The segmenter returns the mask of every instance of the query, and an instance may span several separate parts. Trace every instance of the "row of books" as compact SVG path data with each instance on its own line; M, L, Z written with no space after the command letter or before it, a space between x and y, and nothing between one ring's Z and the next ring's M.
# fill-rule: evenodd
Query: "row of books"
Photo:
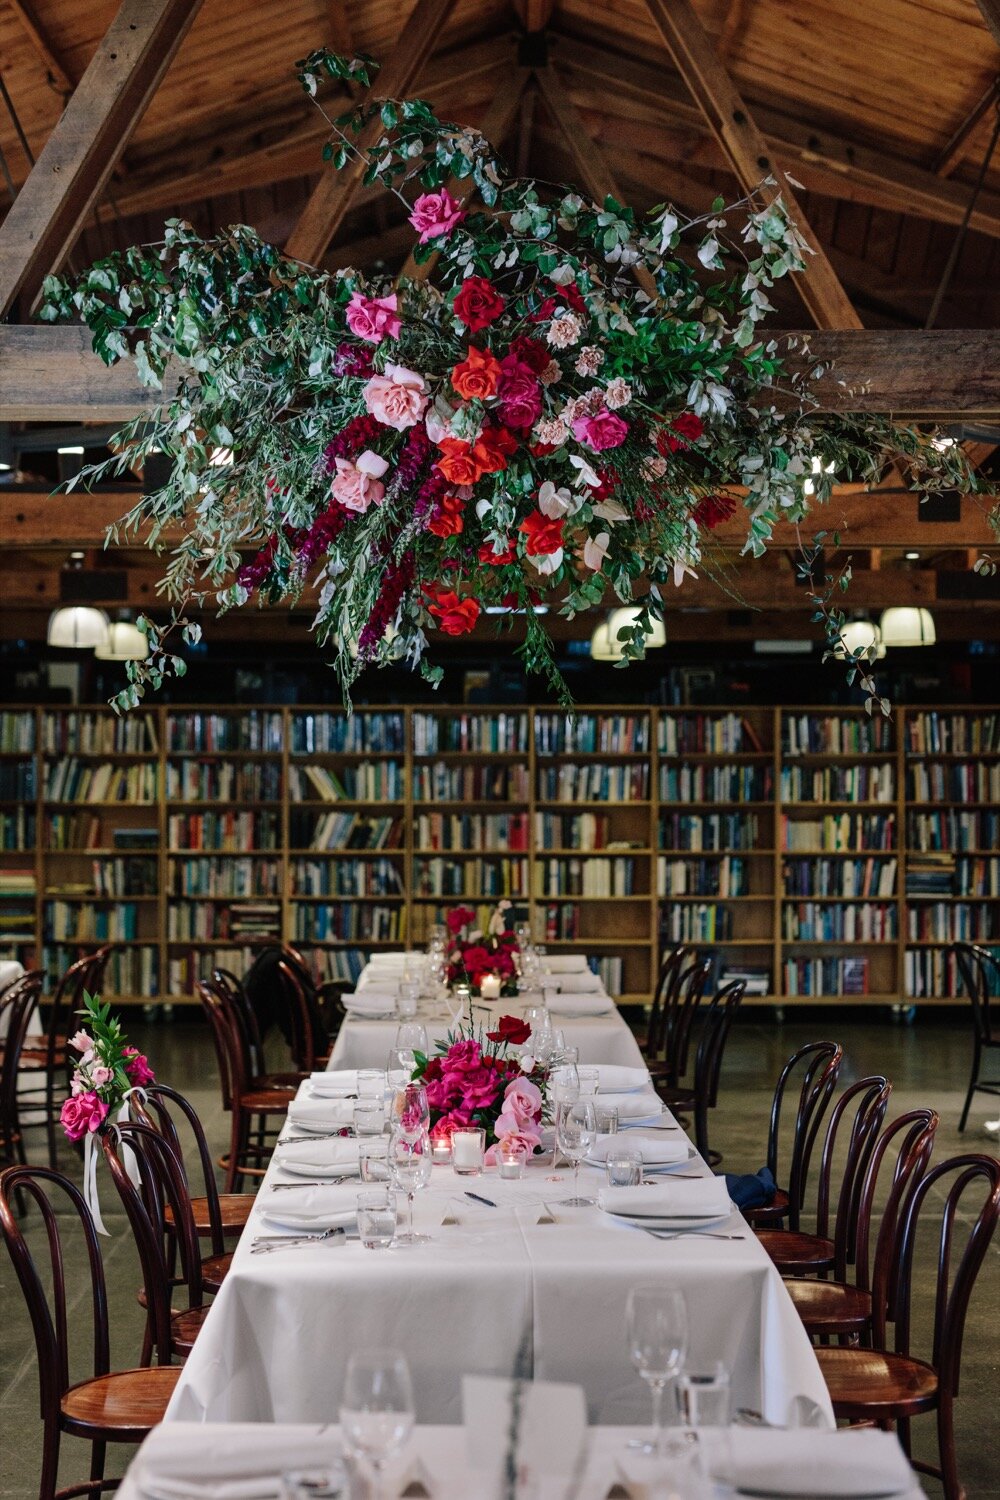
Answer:
M516 763L511 765L450 765L444 762L436 764L415 766L413 772L413 797L415 801L439 802L444 801L490 801L527 802L530 797L530 784L527 764Z
M686 942L719 942L732 938L734 927L734 914L732 906L709 903L670 904L661 912L660 937L662 942L674 944Z
M414 837L417 848L424 850L460 850L473 851L491 847L507 849L511 851L526 851L530 846L530 821L528 813L454 813L450 814L422 813L414 820Z
M922 851L985 851L1000 849L1000 811L981 809L973 810L945 809L931 812L909 812L907 818L907 841L910 848Z
M608 956L599 957L592 966L600 977L608 994L614 997L620 996L624 989L624 966L621 956Z
M911 754L1000 753L1000 713L963 713L929 710L920 713L910 712L906 715L905 742L907 752Z
M174 895L188 897L236 898L258 896L279 895L281 891L281 865L273 859L259 859L248 856L236 858L218 858L203 856L171 861L171 890Z
M873 716L869 719L853 716L787 713L782 718L782 748L786 755L804 755L869 754L891 749L893 733L891 720L880 716Z
M762 997L771 994L771 970L763 965L734 961L723 955L715 954L710 982L713 988L735 982L744 983L744 997Z
M291 766L289 770L289 794L292 801L401 801L406 796L402 761L380 760L372 762L362 761L355 765L341 767L336 771L327 767L315 765Z
M111 898L157 894L159 887L158 861L155 857L136 856L96 859L91 862L91 874L90 889L96 897Z
M906 996L915 999L930 997L957 997L965 993L954 954L946 949L929 949L919 950L907 949L904 960L904 983ZM1000 964L996 970L988 973L994 987L993 994L1000 994ZM991 951L1000 961L1000 947L994 945Z
M583 858L553 858L535 863L535 895L541 897L570 895L594 897L630 896L636 893L636 862L634 858L621 856L612 858L591 859Z
M928 895L934 896L951 895L954 889L955 873L955 855L950 852L925 851L908 856L904 888L907 896Z
M99 906L53 899L45 904L45 931L47 940L55 942L131 942L138 938L139 907L133 902L122 902L109 906Z
M201 850L242 853L252 850L266 851L281 848L280 816L274 811L244 812L223 812L205 811L199 813L170 815L167 825L169 847L173 850Z
M961 896L983 896L1000 897L1000 858L981 858L959 858L955 863L953 894Z
M347 897L403 895L404 889L401 869L396 862L389 858L358 861L311 860L299 858L292 861L291 868L292 895L313 897L333 895Z
M279 937L281 932L281 903L263 901L235 903L231 906L216 902L183 901L171 902L168 907L168 940L173 941L197 940L206 941L217 939L234 942L259 937Z
M203 761L188 759L178 762L168 762L166 770L166 791L168 799L179 801L209 801L250 803L264 801L280 801L282 793L281 766L275 762L222 760Z
M750 721L734 712L720 715L700 714L663 715L658 724L658 748L661 755L757 753L764 748L760 737Z
M256 709L251 709L232 714L193 712L188 713L168 712L166 719L166 739L168 751L185 753L280 752L283 747L283 723L281 712Z
M7 867L0 869L0 900L15 898L33 898L36 891L36 882L34 870L29 868Z
M158 766L154 763L117 764L110 762L94 764L70 756L49 764L46 776L44 794L49 801L92 803L117 802L152 804L158 800Z
M752 764L735 765L729 764L720 765L696 763L679 766L661 766L659 776L659 794L661 801L679 802L702 801L770 801L773 796L773 776L770 767Z
M846 941L879 942L894 941L897 935L897 906L872 903L840 903L832 905L810 901L783 905L781 927L784 941L816 942L821 941L842 942Z
M426 755L444 752L472 752L511 753L526 752L528 748L528 715L523 712L510 711L493 714L457 713L446 717L416 712L412 719L414 755Z
M860 996L869 994L869 962L867 958L793 957L786 960L783 965L784 993L789 996L812 997Z
M546 942L563 941L575 941L579 939L580 908L570 902L557 904L553 903L544 907L540 916L536 915L536 924L540 928Z
M405 827L403 818L387 816L375 817L352 812L331 812L317 816L293 812L290 817L289 837L291 848L317 850L373 850L402 848L405 841Z
M929 901L910 907L907 912L907 936L909 941L950 942L985 942L1000 938L1000 908L995 904L982 904L958 902L935 902Z
M749 866L747 861L737 856L727 856L706 860L671 860L661 855L657 861L657 890L660 897L701 896L716 896L725 900L749 894Z
M354 903L342 904L299 904L294 909L293 935L297 942L373 942L402 943L405 938L405 909L399 905L366 905Z
M435 856L428 858L416 857L413 862L412 891L416 897L457 896L509 898L526 895L529 889L529 861L525 858L483 858L457 861Z
M539 849L564 848L595 851L607 848L611 840L611 822L608 814L597 813L563 814L547 812L535 813L535 846Z
M38 785L35 760L26 759L17 761L0 761L0 800L9 802L18 801L35 801Z
M37 829L35 809L17 805L14 809L0 811L0 851L31 851L36 843Z
M889 850L895 847L896 821L894 814L862 814L846 812L840 815L828 814L821 819L807 820L794 819L783 815L781 819L781 849L789 851L840 851Z
M646 801L650 794L650 777L648 763L608 765L597 763L576 764L564 763L557 766L541 767L538 772L538 800L565 802L583 801L616 802Z
M86 755L105 754L156 754L160 750L155 715L148 713L137 713L121 716L113 714L73 710L45 712L42 722L42 748L47 755L63 755L73 752Z
M255 955L254 948L247 946L219 948L208 951L193 949L185 953L172 955L166 964L167 982L167 993L171 995L189 995L194 993L196 981L210 977L213 969L217 967L226 969L238 975L244 974L252 963Z
M559 713L535 712L535 752L540 755L571 753L647 753L651 745L649 716L615 713L598 714L580 713L575 718Z
M800 801L823 802L836 801L845 802L892 802L895 797L895 775L892 763L864 764L855 765L837 765L808 768L798 765L782 768L780 782L782 800L788 802Z
M791 859L783 862L782 871L783 888L786 895L843 898L890 897L895 895L898 865L896 858L869 857L862 859Z
M659 848L695 852L752 850L760 844L760 821L757 814L733 813L688 814L675 813L659 815Z
M7 754L33 752L35 745L35 715L30 712L2 711L0 715L0 753Z
M405 722L403 714L398 712L378 712L353 714L325 712L316 713L296 712L290 717L290 749L293 754L337 754L367 752L402 752L405 748Z
M1000 800L1000 760L992 763L972 762L914 764L907 767L907 792L910 799L924 801L940 801L996 803Z

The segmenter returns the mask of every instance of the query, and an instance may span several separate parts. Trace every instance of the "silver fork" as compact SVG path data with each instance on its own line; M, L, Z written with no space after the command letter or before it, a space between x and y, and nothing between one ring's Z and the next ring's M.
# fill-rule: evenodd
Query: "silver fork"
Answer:
M743 1240L747 1238L744 1234L733 1234L703 1231L680 1231L672 1232L659 1230L651 1228L645 1228L645 1232L658 1239L667 1240L698 1238L709 1238L717 1240Z
M319 1180L304 1180L291 1183L271 1183L266 1191L274 1191L295 1190L305 1188L319 1188L347 1183L357 1183L363 1181L359 1174L341 1176Z
M318 1233L293 1236L259 1236L252 1243L251 1254L266 1253L287 1246L294 1246L311 1243L318 1243L346 1233L342 1226L336 1226Z

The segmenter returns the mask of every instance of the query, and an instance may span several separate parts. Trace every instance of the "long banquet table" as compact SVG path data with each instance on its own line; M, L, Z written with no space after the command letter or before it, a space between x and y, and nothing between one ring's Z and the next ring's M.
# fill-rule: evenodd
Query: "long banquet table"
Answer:
M472 1181L435 1164L431 1185L416 1197L415 1228L428 1239L418 1246L375 1252L343 1238L251 1256L251 1238L273 1228L260 1220L265 1205L300 1195L271 1193L283 1170L272 1160L233 1263L185 1366L168 1411L168 1420L329 1422L337 1413L343 1369L352 1348L390 1344L404 1349L414 1371L418 1421L452 1424L460 1419L460 1385L463 1372L507 1376L526 1365L534 1377L582 1384L592 1420L631 1422L647 1417L647 1395L630 1368L625 1339L625 1307L629 1289L639 1281L662 1280L685 1291L689 1309L691 1365L697 1368L721 1359L730 1367L734 1407L749 1407L782 1425L795 1395L811 1397L833 1423L829 1400L812 1348L774 1266L735 1209L721 1231L745 1235L736 1241L686 1236L666 1242L610 1219L597 1208L561 1208L560 1200L571 1195L570 1173L533 1163L520 1183L500 1183L494 1171ZM352 1018L348 1038L330 1066L347 1066L347 1059L384 1061L385 1023ZM463 1195L470 1186L498 1203L494 1209L472 1203ZM596 1168L584 1168L580 1182L595 1190L602 1180ZM688 1170L710 1171L692 1149ZM629 1034L616 1014L606 1022ZM555 1222L538 1224L547 1207Z

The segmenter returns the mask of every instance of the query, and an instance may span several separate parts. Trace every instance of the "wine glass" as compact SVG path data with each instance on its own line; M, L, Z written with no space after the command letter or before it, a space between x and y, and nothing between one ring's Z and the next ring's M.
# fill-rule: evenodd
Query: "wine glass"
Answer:
M592 1100L578 1098L561 1108L557 1124L557 1144L564 1157L572 1162L574 1167L574 1196L562 1201L568 1206L578 1207L589 1206L596 1201L592 1198L579 1196L579 1174L580 1162L589 1152L595 1143L597 1134L594 1104Z
M395 1235L394 1245L407 1246L422 1242L427 1237L413 1233L413 1199L417 1190L428 1185L431 1178L433 1159L429 1136L424 1132L414 1141L400 1132L394 1135L390 1142L389 1153L389 1164L394 1184L398 1189L406 1193L408 1214L406 1230Z
M428 1040L426 1028L420 1022L402 1022L397 1028L395 1042L395 1048L401 1050L407 1050L413 1053L419 1052L426 1056L428 1049Z
M415 1064L415 1056L413 1050L397 1047L390 1050L387 1055L386 1070L386 1082L388 1091L396 1091L402 1089L411 1081Z
M663 1394L669 1382L676 1377L685 1359L688 1339L688 1328L686 1304L682 1293L658 1284L639 1284L629 1292L626 1312L628 1344L632 1363L652 1391L652 1438L643 1450L660 1455L663 1447Z
M339 1414L343 1438L352 1452L366 1460L374 1474L374 1500L381 1500L384 1495L383 1472L387 1461L402 1450L411 1433L414 1423L414 1404L411 1379L406 1357L399 1350L388 1348L357 1351L349 1356Z
M417 1141L430 1127L430 1109L426 1088L421 1082L406 1082L402 1087L397 1088L390 1103L389 1112L390 1127L393 1135L399 1135L411 1143Z

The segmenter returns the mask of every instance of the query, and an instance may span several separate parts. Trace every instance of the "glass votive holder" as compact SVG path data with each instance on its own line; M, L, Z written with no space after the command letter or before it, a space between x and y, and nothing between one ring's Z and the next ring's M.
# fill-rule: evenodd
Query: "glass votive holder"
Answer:
M641 1152L637 1148L623 1146L609 1151L606 1158L606 1172L609 1187L628 1187L641 1185L643 1178L643 1165Z
M357 1073L357 1094L359 1099L383 1099L386 1087L386 1078L385 1071L381 1069L359 1069Z
M619 1116L617 1107L597 1104L595 1108L595 1120L598 1133L608 1135L617 1134L619 1129Z
M491 1001L499 1000L501 994L502 982L498 974L488 973L482 976L480 984L481 999Z
M498 1145L496 1151L496 1161L499 1178L507 1180L519 1180L523 1176L528 1157L528 1149L523 1143L513 1140L502 1140Z
M356 1210L359 1237L364 1248L373 1250L389 1248L394 1238L396 1230L396 1197L393 1191L384 1187L374 1187L357 1193Z
M454 1130L451 1137L452 1149L452 1165L457 1175L470 1176L482 1175L484 1167L485 1145L485 1131L481 1126Z
M596 1067L577 1067L580 1087L580 1097L589 1098L595 1097L598 1092L600 1074Z
M434 1165L450 1165L452 1160L452 1148L450 1138L439 1137L432 1140L432 1161Z
M378 1098L359 1098L355 1103L353 1114L354 1133L360 1138L380 1137L384 1133L385 1119L384 1098Z
M676 1384L678 1408L682 1424L692 1428L726 1428L730 1420L730 1384L728 1367L721 1362L715 1362L698 1369L683 1371Z
M390 1176L388 1153L388 1140L372 1136L360 1140L359 1149L359 1170L362 1181L366 1183L388 1183Z

